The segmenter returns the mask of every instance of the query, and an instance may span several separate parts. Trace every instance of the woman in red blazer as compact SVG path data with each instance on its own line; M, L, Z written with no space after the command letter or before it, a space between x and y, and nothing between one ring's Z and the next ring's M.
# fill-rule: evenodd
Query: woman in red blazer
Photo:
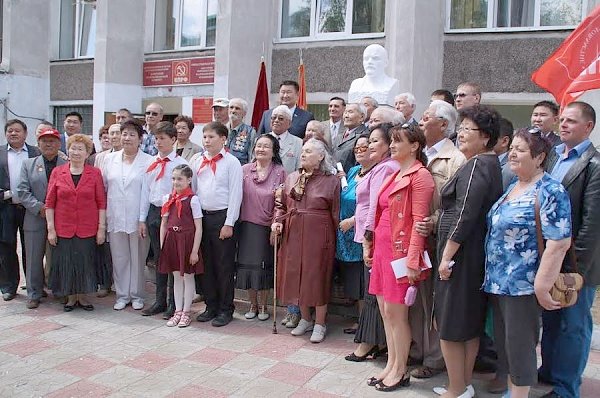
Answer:
M380 190L376 213L371 275L369 293L376 295L383 320L388 348L388 360L385 368L376 376L369 379L368 384L381 391L391 391L410 384L410 376L406 367L411 341L411 333L408 317L409 308L405 303L405 297L410 285L426 278L429 270L424 270L423 254L427 240L415 231L415 223L423 220L428 214L435 186L433 178L425 166L427 162L424 155L425 137L417 125L404 124L390 129L392 140L390 147L392 159L400 163L400 170L388 178ZM397 279L392 268L391 261L406 259L406 276Z
M89 312L95 308L87 301L86 294L96 291L95 267L94 263L96 244L100 245L105 241L106 221L106 195L100 170L84 163L92 152L93 144L90 138L81 134L75 134L67 139L69 163L56 167L50 177L46 201L46 214L49 243L55 247L52 252L52 264L50 276L50 286L55 296L69 297L64 307L65 312L71 312L77 305Z

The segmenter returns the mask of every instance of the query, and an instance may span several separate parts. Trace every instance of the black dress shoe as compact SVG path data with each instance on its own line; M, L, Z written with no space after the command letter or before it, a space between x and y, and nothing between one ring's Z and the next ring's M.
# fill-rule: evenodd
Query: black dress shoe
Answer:
M167 309L166 310L163 314L162 317L164 320L168 320L174 315L175 309L174 305L168 305Z
M220 327L224 326L228 324L232 321L233 318L231 314L224 313L220 313L217 317L212 320L212 326L216 327Z
M14 293L3 293L3 295L2 296L4 301L8 301L13 300L16 296L16 294Z
M380 350L379 349L377 345L374 345L368 352L362 356L358 356L353 352L345 357L345 360L355 362L362 362L368 359L367 358L367 357L376 353Z
M94 306L91 304L82 305L82 304L78 302L77 305L81 308L86 311L92 311L94 310Z
M65 304L63 308L64 310L64 312L70 312L74 310L75 306L76 305L71 305Z
M203 313L199 314L196 319L200 322L206 322L210 321L217 316L216 312L208 309L206 309Z
M383 383L383 381L381 381L374 386L377 391L388 392L394 391L400 388L409 386L410 384L410 374L406 374L396 383L392 385L388 386Z
M165 311L166 309L166 305L161 305L155 302L152 306L147 309L141 311L141 315L144 316L152 316L160 313Z

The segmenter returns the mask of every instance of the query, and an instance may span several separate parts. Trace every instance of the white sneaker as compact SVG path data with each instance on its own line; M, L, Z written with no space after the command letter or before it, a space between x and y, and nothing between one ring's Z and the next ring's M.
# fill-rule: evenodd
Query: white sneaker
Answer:
M305 334L305 333L313 330L313 326L312 322L307 321L301 318L298 324L291 332L291 334L295 336L299 336Z
M310 340L313 343L319 343L323 341L325 337L326 333L326 326L324 325L315 324L314 327Z
M126 307L128 303L127 303L123 301L118 301L114 304L113 309L116 310L122 310Z
M254 319L257 315L258 311L256 306L252 305L251 306L249 310L244 316L247 319Z
M465 392L458 397L459 398L471 398L475 397L475 392L474 388L472 384L468 385L467 386ZM433 387L433 392L438 395L442 395L446 393L447 389L444 387Z
M139 300L138 302L137 300L132 302L132 308L135 310L140 310L144 308L144 304L143 301Z
M258 318L260 321L264 321L269 319L270 315L268 311L266 306L262 306L260 307L259 308Z

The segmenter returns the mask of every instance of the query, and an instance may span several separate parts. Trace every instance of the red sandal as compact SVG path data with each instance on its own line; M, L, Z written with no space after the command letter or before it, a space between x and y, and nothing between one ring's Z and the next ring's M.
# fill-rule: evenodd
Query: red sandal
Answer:
M192 323L191 322L190 312L181 312L181 316L179 322L177 326L180 328L183 328L188 326Z
M170 319L168 320L166 325L169 327L173 327L178 326L183 315L184 314L183 311L176 311Z

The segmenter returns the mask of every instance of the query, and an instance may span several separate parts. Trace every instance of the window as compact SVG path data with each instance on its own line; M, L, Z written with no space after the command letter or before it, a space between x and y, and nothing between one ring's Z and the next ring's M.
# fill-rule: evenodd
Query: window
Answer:
M580 23L585 13L585 5L583 0L447 0L448 7L447 30L452 31L497 30L521 30L568 29L573 28Z
M324 39L346 38L361 35L357 37L381 36L384 32L385 10L385 0L281 0L281 9L280 38L285 39L307 38Z
M154 51L162 51L208 47L214 47L216 38L216 21L218 4L217 0L155 0L154 41L153 47Z
M60 7L59 55L59 59L84 58L90 58L94 57L95 51L96 24L96 0L60 0Z

